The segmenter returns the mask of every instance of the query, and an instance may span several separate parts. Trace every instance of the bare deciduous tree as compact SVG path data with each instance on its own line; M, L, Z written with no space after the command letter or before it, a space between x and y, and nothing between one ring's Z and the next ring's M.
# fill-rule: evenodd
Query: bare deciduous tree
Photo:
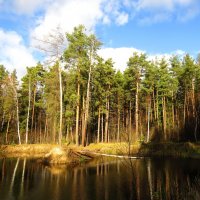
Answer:
M62 126L63 108L63 97L62 78L62 72L61 65L65 39L64 35L61 30L60 27L55 28L57 29L51 31L47 36L42 39L35 38L35 40L39 42L39 45L36 47L41 50L46 54L47 58L47 59L46 63L51 64L59 63L58 64L58 69L59 83L60 101L60 106L59 133L59 143L61 146L62 136Z

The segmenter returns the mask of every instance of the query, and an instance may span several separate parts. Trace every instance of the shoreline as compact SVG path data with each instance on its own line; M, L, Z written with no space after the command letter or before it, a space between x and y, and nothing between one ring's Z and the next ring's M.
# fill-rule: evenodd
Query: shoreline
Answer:
M95 144L93 143L86 147L71 145L64 144L61 146L63 150L67 152L70 149L76 152L80 152L84 153L88 155L92 154L98 156L98 155L107 156L125 157L129 156L138 157L173 157L192 158L196 158L200 159L200 143L184 142L186 143L155 143L141 144L137 143L129 146L127 143L101 143ZM60 148L60 146L55 144L23 144L19 145L0 145L0 158L14 158L19 157L34 158L39 159L37 158L42 158L47 154L54 148Z

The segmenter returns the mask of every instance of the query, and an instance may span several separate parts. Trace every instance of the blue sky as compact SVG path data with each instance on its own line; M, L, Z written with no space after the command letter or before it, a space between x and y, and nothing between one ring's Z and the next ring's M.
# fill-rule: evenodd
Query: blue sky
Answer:
M84 24L87 29L95 33L104 44L99 53L104 58L112 57L115 63L115 68L123 70L126 66L127 59L132 55L133 51L146 52L152 58L162 56L168 57L172 54L180 54L189 53L195 58L200 50L200 0L104 0L0 0L0 64L4 64L9 70L17 69L19 76L22 76L25 72L26 66L33 66L39 60L37 49L35 49L36 43L33 38L43 38L53 29L58 25L63 29L63 33L72 31L74 26Z

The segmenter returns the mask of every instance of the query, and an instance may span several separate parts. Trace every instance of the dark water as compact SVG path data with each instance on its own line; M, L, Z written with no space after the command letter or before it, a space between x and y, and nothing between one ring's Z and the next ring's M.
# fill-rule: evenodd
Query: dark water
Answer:
M122 159L99 159L86 164L82 164L78 166L72 167L61 166L59 167L50 167L42 165L32 160L24 159L0 159L0 200L24 199L31 200L57 200L61 199L72 200L109 200L114 200L139 199L144 200L169 199L176 200L177 199L200 200L200 160L184 159L139 159L130 161Z

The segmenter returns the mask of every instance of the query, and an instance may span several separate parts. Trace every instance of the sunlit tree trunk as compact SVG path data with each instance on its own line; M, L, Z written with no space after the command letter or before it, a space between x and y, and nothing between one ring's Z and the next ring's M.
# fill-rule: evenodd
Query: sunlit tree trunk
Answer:
M62 79L62 75L61 62L61 58L63 55L63 47L65 39L65 38L59 26L58 27L46 36L44 40L36 38L34 38L42 44L46 46L47 47L42 46L38 46L39 49L45 52L48 56L50 60L48 60L52 63L57 63L58 65L58 70L59 88L59 104L60 108L59 124L58 138L58 142L61 146L62 136L62 126L63 108L63 98ZM33 111L32 116L32 120L33 122L34 113ZM30 126L33 127L33 124ZM34 108L34 103L33 106Z
M98 108L98 124L97 137L97 143L99 143L100 139L100 105Z
M174 132L175 124L175 115L174 102L174 95L172 91L172 128Z
M17 131L19 143L20 145L21 143L20 131L19 124L19 108L18 99L16 96L16 102L17 106L16 104L17 116Z
M48 138L48 124L47 115L45 115L45 123L44 136L44 141L46 142Z
M17 91L14 85L13 80L10 81L12 81L11 85L12 84L13 91L15 96L16 106L16 116L17 120L16 118L17 122L17 132L19 144L21 144L20 130L19 123L19 107L18 98Z
M132 111L131 113L132 109L132 103L130 100L129 107L129 129L128 142L131 143L132 139Z
M165 97L166 96L162 97L162 104L163 112L162 110L163 114L163 126L164 138L165 142L167 138L166 131L166 102Z
M192 83L192 113L194 119L195 117L195 109L196 111L195 106L195 81L193 78Z
M106 110L105 123L105 142L108 142L108 127L109 113L109 100L107 96L106 99Z
M92 65L90 64L89 72L88 77L87 89L86 100L85 112L85 116L83 128L82 141L82 145L85 146L86 133L88 121L89 113L90 96L90 85L91 75L92 69Z
M75 131L76 143L77 147L79 144L79 111L80 107L79 103L80 99L79 101L80 97L80 84L78 80L77 91L77 99L76 114L76 130Z
M184 125L185 127L186 119L186 103L187 99L186 101L187 96L186 98L186 93L185 91L184 102L184 106L183 110L184 108L183 112L183 116L184 120L183 119Z
M158 127L159 129L159 106L158 93L158 89L156 92L156 110L157 116L156 116Z
M31 135L33 131L34 118L36 117L34 117L35 113L35 103L36 91L36 87L34 88L33 97L33 101L32 110L32 114L31 121L32 119L31 124Z
M101 119L101 133L102 135L101 142L105 141L104 140L104 116L102 112Z
M41 111L39 114L39 143L43 142L42 141L42 122Z
M59 128L59 145L61 145L62 141L62 125L63 109L63 99L62 101L63 96L62 81L62 76L60 62L58 67L59 73L59 86L60 94L59 92L60 96L60 113Z
M138 133L139 127L139 109L138 100L139 88L139 84L137 80L136 87L135 102L135 125L136 139L137 141L139 138L139 131Z
M119 96L118 98L118 105L117 118L117 142L119 142L120 138L120 107Z
M11 115L9 115L8 122L7 123L6 136L6 144L8 144L8 134L10 125Z
M151 141L150 140L150 120L151 106L151 97L149 97L148 102L148 111L147 116L148 114L147 121L147 142Z
M56 118L54 116L53 121L53 140L55 144L56 141Z
M30 109L31 95L31 91L30 78L29 79L29 94L28 99L29 97L28 104L28 110L26 122L26 136L25 141L27 145L28 142L28 136L29 122L29 115Z
M154 116L154 120L158 119L157 118L156 105L156 101L154 91L153 92L153 102Z

